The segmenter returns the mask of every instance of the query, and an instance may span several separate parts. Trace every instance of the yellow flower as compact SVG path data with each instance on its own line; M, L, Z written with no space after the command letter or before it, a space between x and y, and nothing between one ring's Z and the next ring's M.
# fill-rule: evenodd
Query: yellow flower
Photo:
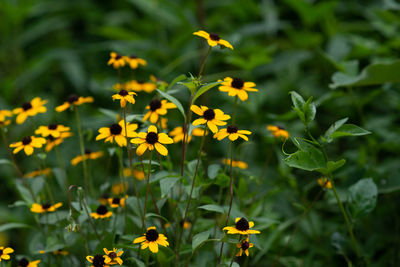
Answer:
M57 250L56 250L52 252L54 256L55 255L61 255L65 256L69 254L69 252L65 250L59 249Z
M144 235L135 239L133 242L134 244L141 243L141 249L145 249L149 247L150 251L153 253L157 253L158 251L158 245L160 245L165 247L169 246L169 244L166 237L162 234L158 233L158 232L154 226L153 227L149 227Z
M245 101L248 99L248 93L246 92L256 92L259 90L255 88L252 87L256 86L256 84L252 82L245 82L241 79L240 78L236 78L226 77L219 88L220 92L228 92L228 95L233 97L238 96L240 100Z
M190 221L183 221L183 219L180 223L180 225L181 225L183 229L187 229L191 227L191 225L192 225Z
M103 257L105 258L104 263L108 264L113 265L117 264L122 265L123 262L121 258L119 257L123 254L123 250L117 251L116 247L115 249L114 247L112 251L111 249L110 251L105 248L103 248L104 251L106 255Z
M110 207L114 208L118 208L119 206L124 207L125 207L125 202L128 196L124 196L126 197L120 198L117 197L111 198L108 199L108 203L110 206Z
M110 54L110 58L107 64L107 65L111 65L116 69L120 68L125 66L125 58L118 54L114 52L111 52Z
M25 258L23 258L18 261L18 267L37 267L40 262L40 260L32 261L32 262Z
M275 138L279 138L288 139L290 135L289 135L288 131L286 131L283 127L271 125L269 125L268 124L267 129Z
M235 141L240 137L246 141L248 141L248 137L245 135L250 135L251 133L250 131L246 130L238 130L238 127L234 125L229 125L227 128L219 130L217 133L215 133L213 137L219 139L217 140L221 140L227 137L232 141Z
M139 180L140 180L140 181L145 179L145 173L142 171L135 169L133 170L133 174L132 176L132 172L130 168L125 168L124 171L124 176L127 177L133 177Z
M62 206L62 203L60 202L53 205L52 205L48 203L43 204L33 203L30 210L34 213L42 213L53 212L58 209L58 208Z
M105 263L106 256L105 256L98 254L94 256L92 256L90 255L86 257L87 261L88 261L93 264L91 267L108 267L110 266Z
M30 136L26 136L21 141L10 144L11 149L12 148L16 148L13 150L13 154L15 154L24 149L25 154L28 155L28 156L33 154L34 150L34 148L41 148L46 142L45 138Z
M254 234L258 234L261 232L257 230L251 230L250 227L251 229L254 225L254 222L250 221L249 223L246 218L242 217L243 218L236 218L235 221L235 226L228 226L223 228L223 230L227 230L227 234L238 234L245 235Z
M130 102L131 104L135 104L135 100L133 96L138 94L132 92L128 92L127 90L121 89L118 94L114 94L112 97L113 100L120 100L120 103L121 107L125 107L127 102Z
M98 200L101 205L107 205L108 203L109 195L105 193L105 194L102 195Z
M169 85L168 84L168 83L164 81L153 75L150 75L150 80L155 84L159 84L165 86Z
M194 32L193 34L201 37L207 40L208 44L212 47L219 45L222 47L227 47L233 50L233 46L227 41L220 38L218 34L214 33L210 33L210 34L204 31L200 30L201 31Z
M92 212L91 215L94 219L102 219L107 218L112 216L112 212L110 211L108 211L107 207L104 205L99 205L97 209L96 208L96 212Z
M16 118L16 120L17 124L21 124L26 120L28 116L34 116L38 114L39 113L45 113L48 109L44 106L47 102L47 100L43 100L39 97L34 97L30 102L26 102L22 104L22 106L13 110L13 114L18 114Z
M197 119L192 123L194 127L195 126L202 124L206 124L210 130L214 133L218 132L218 127L216 126L222 126L227 124L223 121L230 119L230 115L224 114L222 110L218 109L211 109L205 106L201 106L199 107L195 105L191 105L191 110L198 115L202 117L202 118Z
M133 54L133 55L128 56L124 56L123 59L124 59L126 63L128 63L131 69L135 69L139 67L139 65L141 65L146 66L147 64L146 60L140 58Z
M125 83L118 83L113 85L113 89L117 91L124 90L131 90L127 88L129 87L127 85L131 82L127 82Z
M161 154L161 155L165 156L169 153L168 152L167 148L162 144L171 144L174 142L173 141L167 134L163 133L158 133L157 129L154 125L150 125L148 129L147 133L143 132L138 133L138 138L132 138L131 143L137 144L139 145L136 150L136 154L139 156L143 155L143 154L147 149L152 150L157 149L155 150Z
M176 105L167 101L168 100L163 100L153 99L147 107L145 108L149 110L145 115L143 118L143 121L147 121L149 119L151 123L155 124L158 120L159 119L159 115L166 115L167 113L167 109L172 109L176 108Z
M177 143L182 141L184 137L183 127L180 126L175 128L169 133L173 138L174 143ZM190 142L193 135L194 136L203 136L204 134L204 130L200 128L194 128L191 133L191 135L188 135L186 139L187 139L186 143ZM206 134L207 136L207 133Z
M6 117L12 117L13 115L13 113L11 111L7 110L0 110L0 127L6 126L10 124L11 122L11 120L7 120Z
M70 131L70 128L62 125L52 124L47 125L49 126L40 126L35 132L35 134L40 135L42 135L42 137L47 137L50 135L51 135L55 138L59 138L60 137L62 132L66 132Z
M71 160L71 164L75 166L76 165L79 163L88 159L94 159L92 160L99 158L103 156L103 151L93 152L89 149L85 149L85 153L84 156L80 155L77 156Z
M330 189L332 188L332 184L330 180L329 179L325 177L322 177L318 179L318 184L322 187L326 189Z
M54 147L59 145L67 138L72 136L73 134L70 132L62 132L59 138L55 138L51 135L50 134L47 138L47 143L45 149L46 153L47 152L51 151Z
M232 167L237 167L241 169L246 169L248 168L248 164L242 161L237 161L233 160L232 163ZM223 164L228 165L230 165L231 160L229 159L224 159L222 160Z
M7 254L10 254L14 252L14 250L12 248L8 247L1 246L0 249L0 263L3 260L10 260L10 256Z
M117 144L122 147L127 145L127 140L125 134L125 125L124 120L122 120L117 124L115 123L108 127L103 127L98 130L100 134L96 136L96 142L98 140L105 139L105 142L109 142L113 143L114 139ZM127 126L127 137L136 137L137 135L138 134L134 131L138 128L138 124L130 124L128 121Z
M246 256L250 256L249 255L248 249L253 247L254 246L253 243L249 243L249 238L246 239L241 242L237 244L237 248L240 248L239 252L236 255L237 257L242 256L243 252L244 252Z
M117 183L112 186L111 191L114 195L119 195L123 193L128 189L129 185L128 181L123 183ZM107 202L108 204L108 200L107 198Z
M168 120L167 118L161 118L160 121L161 128L164 129L164 130L168 128L167 124Z
M133 80L128 84L130 85L127 85L129 89L135 91L135 92L139 92L143 91L147 93L150 93L154 91L157 87L158 86L154 83L147 82L141 81L137 81Z
M74 94L73 94L68 97L66 102L65 102L61 105L56 107L55 109L57 112L61 112L66 110L72 106L78 106L86 103L90 103L94 102L94 101L93 97L86 97L78 96Z
M46 168L42 170L36 170L31 172L24 175L25 178L33 178L40 175L49 175L51 170L50 168Z

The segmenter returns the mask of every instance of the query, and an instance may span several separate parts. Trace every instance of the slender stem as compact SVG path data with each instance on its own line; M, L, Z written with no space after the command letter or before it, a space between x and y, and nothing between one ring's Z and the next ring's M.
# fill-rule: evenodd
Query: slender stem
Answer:
M88 220L94 231L97 238L98 238L99 242L101 242L101 240L100 236L97 231L96 227L92 219L88 210L87 204L85 196L81 199L83 200L82 203L85 210L86 214L88 218Z
M85 156L85 147L83 137L82 128L79 113L78 108L75 106L74 108L75 110L77 127L78 131L80 145L81 155L83 159ZM85 160L82 161L83 167L84 177L85 191L87 195L88 193L88 185L89 185L87 169L87 164Z
M123 157L123 150L121 146L120 150L119 157L118 155L119 161L120 169L119 173L120 181L122 187L123 193L123 195L126 195L126 188L124 172Z
M193 93L190 98L188 109L186 113L186 118L184 122L183 129L183 134L184 134L182 142L182 148L181 167L181 176L183 176L184 172L184 165L186 153L187 138L188 132L188 125L191 119L192 113L190 108L191 108L193 101Z
M142 223L142 231L144 232L145 227L145 223L146 213L148 197L149 189L150 189L149 182L151 170L152 161L153 149L150 154L150 158L149 163L147 176L146 181L146 189L145 200L143 216Z
M237 111L238 97L236 94L234 104L234 108L232 120L232 124L235 124Z
M210 46L205 56L202 61L198 75L199 79L202 74L204 70L204 68L206 64L207 59L210 53L211 53L212 47Z

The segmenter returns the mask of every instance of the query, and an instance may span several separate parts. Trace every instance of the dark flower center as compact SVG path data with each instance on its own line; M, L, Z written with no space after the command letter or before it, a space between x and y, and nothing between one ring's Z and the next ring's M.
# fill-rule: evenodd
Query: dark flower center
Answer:
M49 124L48 127L48 129L53 130L57 129L57 124Z
M47 203L43 204L42 203L42 208L45 210L49 209L51 206L51 204Z
M115 123L110 126L110 131L112 135L118 135L122 132L122 128L119 124L115 124Z
M157 109L161 108L161 101L157 99L155 99L151 101L149 105L150 106L150 110L153 111L157 110Z
M120 198L113 198L112 203L115 204L120 204Z
M133 54L129 56L131 57L129 58L133 59L138 58L135 54Z
M215 117L215 113L213 109L206 109L208 110L204 111L203 116L206 120L213 120Z
M240 230L241 231L245 231L249 229L249 225L248 221L244 218L242 218L236 222L236 229Z
M210 33L209 35L210 39L214 40L215 41L219 41L220 39L219 35L215 33Z
M276 127L280 130L284 130L284 128L280 126L278 126Z
M91 150L86 148L84 152L86 155L90 154L93 152Z
M68 95L67 102L72 103L76 102L77 100L78 102L79 97L77 95L73 94L69 96Z
M47 139L51 141L51 142L57 139L51 135L50 135L46 138L49 138Z
M241 247L243 251L244 249L244 251L248 249L249 247L249 242L245 241L243 243L242 241Z
M137 83L142 84L144 84L146 82L142 80L138 80Z
M128 95L128 92L127 91L123 89L124 90L120 90L119 93L119 95L124 96Z
M149 132L146 137L146 141L148 144L152 144L152 145L156 143L158 140L158 134L154 132Z
M26 102L22 104L22 107L25 111L31 109L32 107L31 103L30 102Z
M122 56L118 54L117 54L115 58L116 59L118 60L122 58Z
M117 254L114 252L110 252L108 255L109 257L113 259L117 257Z
M24 137L22 141L23 145L27 145L31 143L32 142L32 138L29 136L25 136L27 137Z
M103 255L98 254L94 256L93 259L93 266L97 267L101 267L105 265L104 260L105 260L103 256Z
M22 258L22 259L18 261L18 266L23 267L25 267L29 265L29 261L25 258Z
M96 209L96 213L101 215L105 215L108 211L106 206L102 205L101 205Z
M237 133L238 129L238 127L234 125L230 125L227 127L227 131L229 134L236 133Z
M233 78L232 83L231 81L231 86L237 89L242 89L242 88L244 85L244 81L242 79L238 78Z
M3 255L3 249L0 249L0 256Z
M154 229L151 229L147 231L146 234L146 240L152 242L152 241L156 241L157 240L159 236L158 232Z
M109 195L107 194L103 194L101 198L104 199L108 199L109 197Z

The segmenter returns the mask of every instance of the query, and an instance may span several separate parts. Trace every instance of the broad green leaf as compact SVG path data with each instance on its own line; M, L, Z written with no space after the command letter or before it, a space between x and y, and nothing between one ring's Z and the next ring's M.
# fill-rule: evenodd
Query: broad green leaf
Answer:
M209 178L211 179L215 179L217 177L218 173L221 168L222 167L218 164L212 164L208 166L207 173Z
M359 217L366 214L371 212L375 208L377 200L378 192L377 186L371 178L366 178L359 181L355 184L350 187L349 190L350 194L349 195L349 200L350 208L354 217Z
M333 140L331 136L334 132L338 130L346 121L347 123L348 118L347 117L337 121L331 125L325 133L323 137L322 137L325 142L332 142Z
M128 259L127 257L127 261L131 261L135 262L136 265L133 265L139 267L144 267L146 266L142 261L138 259L133 257L129 257Z
M316 111L316 107L314 103L312 101L312 97L310 97L305 104L304 103L303 109L305 124L309 124L311 122L315 119Z
M296 92L294 91L290 91L292 92L289 92L291 96L292 102L294 107L300 109L298 110L302 110L305 103L305 102L301 95L300 95Z
M172 187L176 184L179 179L180 178L166 178L161 180L160 179L161 196L163 197L168 194Z
M175 104L176 105L178 109L181 113L184 118L186 118L186 117L182 104L174 97L167 93L163 92L162 91L157 89L157 92L162 96L167 99L171 102Z
M202 232L195 235L192 240L192 249L193 251L203 243L207 240L210 234L209 230Z
M178 82L178 84L180 84L186 87L187 88L188 88L192 95L196 92L197 86L197 84L192 80L193 81L185 82Z
M204 85L199 88L195 94L195 95L192 102L193 102L193 104L195 103L196 99L209 90L218 85L222 83L220 82L212 82L214 83L209 83Z
M7 159L0 159L0 165L4 164L8 164L13 165L11 161Z
M332 173L336 170L342 167L346 162L345 158L340 160L335 162L336 161L328 161L327 164L326 168L319 169L315 170L318 171L325 175L331 174Z
M119 114L116 112L112 110L101 108L97 109L103 114L110 118L114 120L116 120L116 118L117 118Z
M336 131L331 134L331 136L333 139L346 136L360 136L369 134L372 133L360 127L353 124L345 124L341 126L336 130Z
M66 246L56 238L52 236L48 236L50 237L47 237L45 251L48 252L49 252L64 248Z
M310 171L325 168L325 162L323 154L319 149L312 145L304 141L293 138L292 141L299 149L298 151L290 155L283 160L288 166L305 170Z
M206 205L200 206L197 208L206 210L208 211L212 211L220 213L224 213L224 208L220 206L212 204L210 204Z
M184 74L180 74L182 75L177 76L168 86L165 91L166 92L170 90L175 84L183 80L187 79L186 75Z
M7 224L2 224L0 227L0 232L6 231L11 229L22 228L32 228L32 226L22 223L5 223Z

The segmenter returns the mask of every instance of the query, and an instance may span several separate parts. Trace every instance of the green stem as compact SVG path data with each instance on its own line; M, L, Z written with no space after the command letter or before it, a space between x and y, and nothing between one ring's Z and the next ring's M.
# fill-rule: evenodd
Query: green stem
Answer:
M82 159L84 159L85 155L85 147L83 137L82 128L79 113L78 108L75 106L74 108L75 110L77 127L78 131L80 146L80 148ZM89 185L87 169L87 164L85 160L83 160L82 160L84 176L85 192L87 195L88 193L88 185Z
M202 61L198 75L199 79L202 74L204 70L204 68L206 64L207 59L210 53L211 53L212 47L210 46L205 56Z
M232 120L232 124L235 124L237 111L238 97L239 96L235 96L234 107L233 115Z
M143 216L142 223L142 230L144 233L145 227L145 223L146 213L148 197L149 189L150 189L149 182L151 170L152 161L153 149L150 154L150 158L149 163L147 176L146 181L146 189L145 200Z

